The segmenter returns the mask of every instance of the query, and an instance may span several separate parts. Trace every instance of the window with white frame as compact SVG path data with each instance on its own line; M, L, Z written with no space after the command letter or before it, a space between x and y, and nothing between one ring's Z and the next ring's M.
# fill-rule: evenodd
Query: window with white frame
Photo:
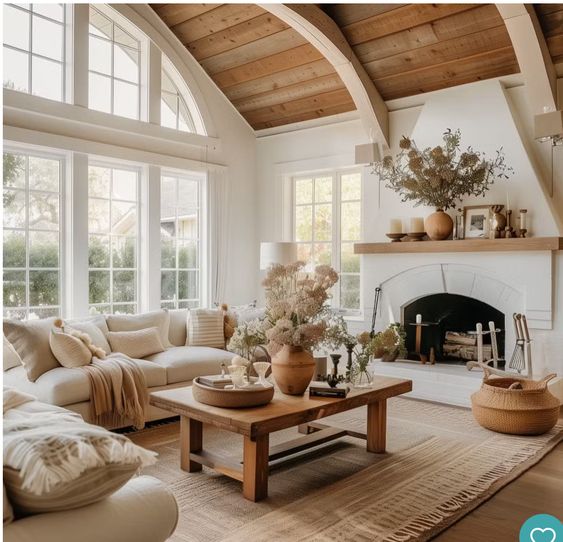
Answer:
M312 266L324 264L332 265L339 273L340 279L333 293L333 305L351 313L359 312L361 308L360 283L360 263L359 256L353 253L353 244L361 239L361 216L362 176L360 170L342 170L316 174L297 176L293 179L294 204L293 209L294 239L298 245L298 257Z
M163 174L161 178L161 205L160 220L161 242L161 308L195 308L201 305L201 212L202 184L200 179L183 175Z
M140 79L141 45L139 39L133 35L101 11L90 5L89 26L89 108L133 119L140 119Z
M63 4L5 4L3 8L3 63L3 87L63 102L65 98L65 9Z
M60 315L62 302L61 280L62 270L62 235L61 204L63 170L64 160L55 156L12 151L3 154L3 277L4 317L19 319L33 319Z
M90 313L136 313L138 308L138 289L139 189L139 171L97 163L91 163L88 172L89 294Z

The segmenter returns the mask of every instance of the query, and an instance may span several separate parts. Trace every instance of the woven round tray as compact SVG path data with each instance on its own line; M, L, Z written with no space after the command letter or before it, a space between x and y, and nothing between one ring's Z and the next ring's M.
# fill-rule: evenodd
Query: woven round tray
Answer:
M264 405L270 402L274 395L275 387L264 388L260 386L251 387L244 389L224 389L214 388L204 385L199 382L199 376L193 380L192 390L194 399L200 402L208 405L226 408L244 408Z

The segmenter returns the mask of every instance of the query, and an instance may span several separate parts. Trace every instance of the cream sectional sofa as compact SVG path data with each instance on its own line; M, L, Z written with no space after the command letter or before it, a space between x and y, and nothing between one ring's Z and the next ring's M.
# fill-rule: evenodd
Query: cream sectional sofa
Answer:
M194 346L186 346L186 325L188 310L169 310L170 320L168 339L171 345L162 352L147 357L138 361L146 377L149 391L153 391L189 385L195 377L220 372L221 363L229 364L234 354L217 348ZM81 414L86 421L90 421L90 386L88 378L84 371L77 369L58 367L43 374L33 383L28 378L22 365L4 371L4 385L13 387L37 397L40 401L69 409ZM169 412L150 406L146 421L155 420L171 416ZM93 321L104 331L103 319L101 327L98 322L104 317L98 317L79 320L82 321Z

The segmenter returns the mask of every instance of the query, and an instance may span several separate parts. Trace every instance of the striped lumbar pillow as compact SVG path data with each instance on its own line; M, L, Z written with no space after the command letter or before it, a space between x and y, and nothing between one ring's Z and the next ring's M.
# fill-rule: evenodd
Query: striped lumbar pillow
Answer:
M186 345L193 346L203 346L219 348L225 348L224 327L224 316L223 311L211 309L193 309L189 311L187 325L187 338Z

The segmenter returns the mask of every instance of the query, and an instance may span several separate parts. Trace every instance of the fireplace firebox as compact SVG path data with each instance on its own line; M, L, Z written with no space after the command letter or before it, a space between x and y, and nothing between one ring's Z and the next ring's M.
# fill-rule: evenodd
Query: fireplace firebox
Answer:
M413 301L403 308L403 322L406 332L406 346L409 353L408 358L418 360L422 357L440 362L461 363L477 359L477 340L475 335L470 333L475 331L477 323L483 323L483 330L488 330L488 322L492 321L500 331L497 335L498 351L502 359L505 351L504 314L490 305L472 298L455 294L441 293L422 297ZM483 341L484 359L491 359L491 344L489 335L485 335ZM418 324L423 324L421 329L417 324L417 315L420 315ZM417 326L419 330L419 340L417 344Z

